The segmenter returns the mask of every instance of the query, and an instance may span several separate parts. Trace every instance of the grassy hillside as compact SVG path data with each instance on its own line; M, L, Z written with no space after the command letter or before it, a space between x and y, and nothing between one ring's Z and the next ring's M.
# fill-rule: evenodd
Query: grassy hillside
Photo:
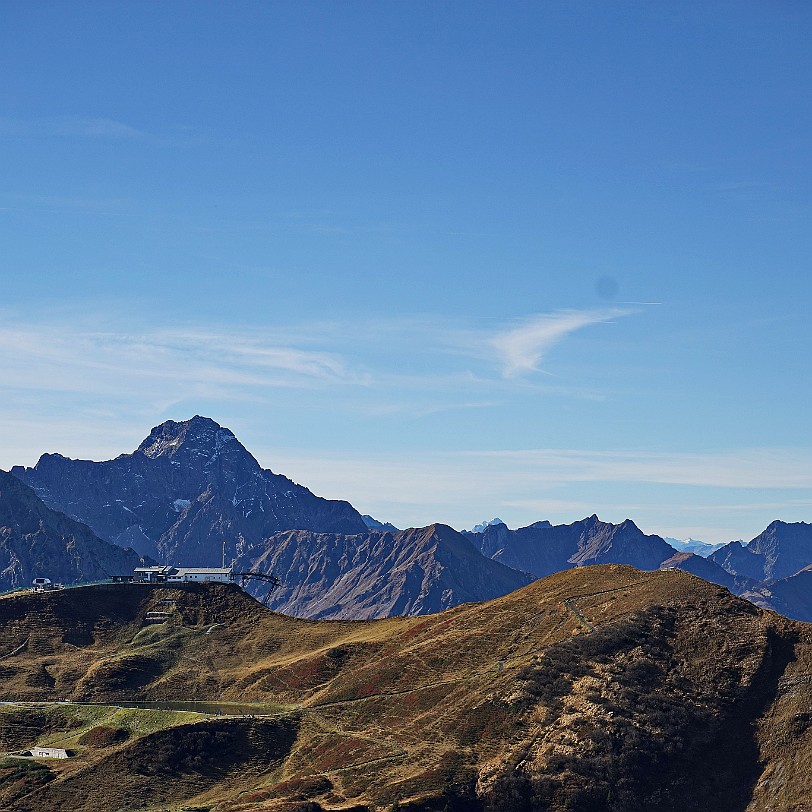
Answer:
M678 571L644 573L622 565L566 570L490 603L463 605L437 615L369 621L303 621L268 612L234 586L214 585L89 587L42 595L15 595L0 599L0 698L10 700L221 700L274 703L275 707L247 717L196 717L164 712L104 709L59 705L5 709L0 721L6 751L37 743L73 747L74 758L25 777L0 778L0 808L21 810L172 809L251 810L388 809L393 803L412 810L751 810L812 808L812 628L761 610L720 588ZM166 623L144 625L147 611L170 612Z

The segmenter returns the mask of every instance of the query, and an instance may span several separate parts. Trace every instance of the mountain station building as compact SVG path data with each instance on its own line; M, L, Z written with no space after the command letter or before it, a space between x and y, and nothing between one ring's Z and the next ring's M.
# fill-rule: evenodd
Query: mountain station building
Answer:
M232 583L237 580L232 568L176 567L170 565L156 566L135 568L133 581L137 583L217 582Z

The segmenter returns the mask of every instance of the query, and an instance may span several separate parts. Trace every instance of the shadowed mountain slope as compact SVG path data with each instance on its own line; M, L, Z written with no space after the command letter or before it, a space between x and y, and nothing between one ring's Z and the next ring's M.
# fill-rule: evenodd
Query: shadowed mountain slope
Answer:
M745 592L741 595L759 606L773 610L792 618L807 622L812 622L812 565L791 576L774 581L754 585Z
M264 470L229 430L206 418L197 416L184 422L168 421L153 429L136 451L105 462L69 459L57 454L44 454L34 468L14 467L11 472L32 487L47 505L89 525L101 538L173 564L219 566L225 543L227 561L237 556L245 542L258 541L282 529L305 529L340 533L363 532L367 528L359 513L347 502L322 499L283 476Z
M79 719L81 706L53 706L63 719L48 740L73 748L74 758L22 782L0 781L0 808L28 812L145 808L200 808L221 812L295 812L348 809L370 812L395 804L410 812L544 810L733 812L807 809L812 802L812 696L806 687L812 676L812 627L764 611L718 587L678 571L642 572L622 565L568 569L489 603L463 605L436 615L368 621L303 621L267 612L234 586L201 584L158 587L131 585L78 588L54 595L20 595L0 599L0 691L5 699L209 699L287 703L288 709L250 719L218 719L120 739ZM33 745L34 728L22 724L26 715L48 709L4 707L0 713L16 713L15 746ZM145 626L146 613L160 608L173 616L163 624ZM85 636L66 642L66 631L79 627Z
M415 615L437 612L465 602L487 600L504 595L529 583L532 577L484 557L461 535L446 525L433 525L428 527L395 532L372 531L356 535L319 534L305 531L295 531L276 534L259 545L247 548L235 565L239 571L254 570L274 573L283 581L268 604L274 610L299 617L368 619L399 615ZM254 588L257 594L263 593L261 584Z
M9 473L0 471L0 591L30 585L35 577L46 577L55 582L71 583L104 579L113 574L128 573L140 564L140 557L132 550L126 550L97 538L87 526L47 507L39 498L34 491Z
M732 542L724 546L712 554L709 559L734 575L741 575L760 581L781 579L792 575L812 564L812 524L802 522L796 523L787 523L780 521L774 521L760 534L745 545L738 542Z
M660 564L661 569L676 568L692 574L711 582L724 586L735 594L740 595L746 591L757 587L758 582L742 576L735 576L727 572L713 562L704 557L688 552L681 552L674 555Z

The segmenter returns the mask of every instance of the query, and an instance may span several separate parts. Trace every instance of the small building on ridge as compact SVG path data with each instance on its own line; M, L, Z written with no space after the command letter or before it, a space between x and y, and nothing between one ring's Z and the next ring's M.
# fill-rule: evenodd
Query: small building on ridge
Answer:
M236 578L232 568L186 567L176 567L168 565L157 565L149 567L139 567L134 570L134 581L142 583L214 582L229 583L235 582Z

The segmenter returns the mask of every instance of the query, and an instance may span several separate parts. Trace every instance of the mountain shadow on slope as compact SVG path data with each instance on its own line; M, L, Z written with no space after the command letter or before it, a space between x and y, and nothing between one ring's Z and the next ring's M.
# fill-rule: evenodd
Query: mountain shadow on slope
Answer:
M67 808L79 812L96 812L102 809L125 809L143 806L163 805L180 797L193 797L207 788L229 779L234 773L261 776L287 756L296 739L297 725L295 720L270 721L263 719L206 720L207 721L160 730L115 751L78 775L49 787L47 792L35 792L15 801L15 812L59 812Z
M609 688L591 689L589 700L605 711L608 723L584 732L591 746L557 754L548 760L541 775L515 765L500 776L481 805L484 812L530 812L537 809L630 812L654 809L670 812L691 811L744 812L752 799L753 789L763 770L752 721L762 715L776 697L780 677L794 658L795 637L769 630L765 655L745 687L737 683L735 672L715 674L716 686L705 680L698 694L686 701L684 676L674 669L676 625L681 621L676 610L669 607L653 607L630 618L553 646L542 655L538 665L521 671L519 679L527 681L527 693L544 701L549 709L547 724L554 725L557 718L568 711L560 699L571 694L575 683L610 678Z

